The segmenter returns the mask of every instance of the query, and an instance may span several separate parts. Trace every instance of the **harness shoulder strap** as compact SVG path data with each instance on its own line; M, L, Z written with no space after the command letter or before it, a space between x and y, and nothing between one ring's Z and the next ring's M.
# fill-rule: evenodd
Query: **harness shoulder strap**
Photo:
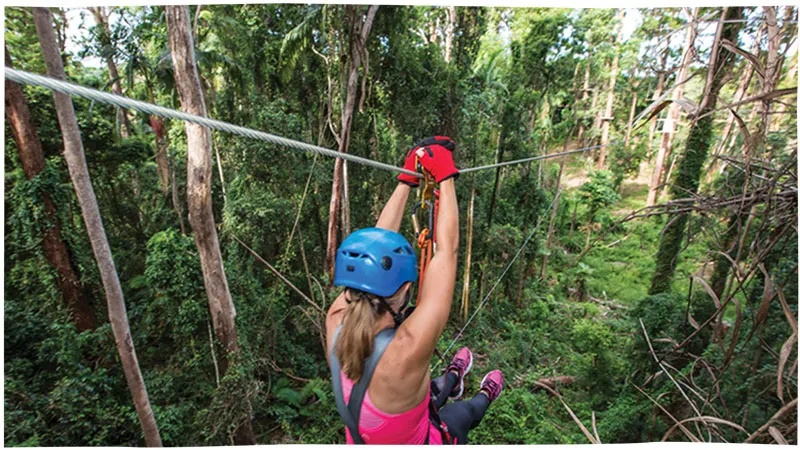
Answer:
M356 444L364 444L358 431L358 426L346 404L344 399L341 378L341 369L340 364L334 350L336 340L341 329L341 325L337 330L334 336L333 345L330 350L330 365L335 403L340 416L349 430L352 438Z
M353 441L357 444L364 444L359 432L358 427L362 403L373 374L384 352L396 334L396 328L387 328L378 333L374 340L372 353L366 361L363 373L359 380L353 387L350 397L350 401L345 405L343 390L341 380L341 367L334 350L336 341L341 329L341 325L337 330L333 340L333 345L330 351L331 371L336 405L340 415L350 432Z

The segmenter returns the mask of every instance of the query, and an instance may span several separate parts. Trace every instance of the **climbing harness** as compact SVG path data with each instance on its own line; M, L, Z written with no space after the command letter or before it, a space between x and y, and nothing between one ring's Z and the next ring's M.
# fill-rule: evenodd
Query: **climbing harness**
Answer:
M419 191L420 200L413 206L411 216L418 247L420 251L419 272L419 278L417 290L417 297L416 306L420 304L422 286L427 269L432 257L434 248L435 238L436 206L437 202L434 201L435 185L435 180L431 174L421 166L417 159L416 165L423 175L424 188ZM428 223L426 228L420 228L420 222L417 214L420 210L428 212Z
M396 328L385 328L375 336L373 344L373 351L365 361L364 367L361 377L353 386L349 402L345 402L341 378L341 366L334 351L336 342L342 327L341 324L336 330L331 348L329 352L330 358L330 365L335 403L340 416L348 429L353 442L361 445L365 444L358 427L363 400L365 396L375 370L383 354L393 339L396 333ZM450 444L452 439L446 424L440 419L432 392L429 402L429 420L442 434L443 443ZM423 444L429 444L430 428Z

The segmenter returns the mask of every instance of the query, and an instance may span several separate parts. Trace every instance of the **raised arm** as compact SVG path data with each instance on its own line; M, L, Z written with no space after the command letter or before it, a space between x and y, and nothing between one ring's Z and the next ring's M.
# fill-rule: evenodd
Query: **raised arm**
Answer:
M413 360L427 367L437 342L443 331L449 316L455 283L459 237L458 208L454 180L459 175L453 161L452 151L455 145L449 139L437 136L423 141L430 140L434 142L422 144L426 148L417 151L420 162L436 179L439 184L439 205L437 213L437 241L436 252L429 265L421 291L420 300L416 310L403 324L413 339L410 350L410 355Z
M428 267L422 289L419 304L415 312L408 319L410 329L423 345L420 349L420 358L428 362L448 320L452 303L456 276L459 236L459 219L455 187L453 179L444 180L439 186L440 192L439 209L437 213L437 245L436 252Z

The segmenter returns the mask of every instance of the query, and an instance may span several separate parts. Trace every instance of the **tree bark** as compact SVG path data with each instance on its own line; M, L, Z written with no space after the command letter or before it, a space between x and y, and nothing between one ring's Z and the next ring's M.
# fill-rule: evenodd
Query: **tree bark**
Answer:
M161 440L148 397L144 381L139 366L129 327L124 299L123 295L91 182L83 150L81 137L71 98L67 95L53 91L53 95L59 124L64 139L64 155L80 206L87 231L107 298L109 318L125 376L143 432L146 446L161 446ZM66 80L62 61L53 27L52 15L48 8L33 8L34 19L42 51L49 76L62 80Z
M155 157L157 172L159 179L159 185L163 196L168 195L170 186L170 171L169 162L167 156L167 150L168 144L166 140L165 128L163 120L159 116L151 115L149 119L150 125L154 132L156 139L156 148Z
M498 167L496 170L492 193L489 206L488 215L487 230L491 228L493 221L496 198L499 186L499 179L500 181L502 167ZM501 147L502 139L502 127L497 132L495 164L497 164L501 162L503 155L503 148Z
M213 214L211 197L212 169L213 165L209 129L186 121L187 145L187 200L189 220L199 256L215 334L224 347L219 359L221 375L226 374L232 354L238 351L238 346L235 322L236 313L225 273ZM207 116L195 60L193 39L191 34L189 6L167 6L166 11L167 28L175 81L183 111L200 116ZM236 445L256 444L249 417L245 423L238 425L234 438Z
M79 331L95 328L93 309L77 274L67 246L61 235L60 224L57 214L57 209L48 192L42 192L42 198L46 219L42 240L42 246L46 260L56 270L57 276L56 283ZM36 177L45 167L45 159L36 126L32 119L23 90L16 82L5 80L5 105L7 118L26 178L30 180ZM7 46L5 52L5 63L7 67L13 67Z
M468 229L466 259L464 271L464 276L462 292L462 298L461 311L463 315L463 322L466 323L468 315L469 305L470 283L471 264L473 235L474 204L475 200L475 188L473 183L468 211L467 228Z
M456 11L455 6L451 6L453 5L447 7L446 11L448 20L445 35L445 51L444 58L446 63L450 63L451 59L453 39L455 31L456 23Z
M624 147L628 148L632 131L638 99L638 87L639 83L637 81L632 84L633 92L633 98L632 98L628 121L626 128L626 133L624 143ZM635 74L632 73L632 77L635 78Z
M712 139L713 114L719 93L723 85L724 76L732 61L731 57L720 57L721 40L726 39L732 42L736 42L741 24L737 22L727 23L723 21L741 19L743 8L724 8L718 25L702 99L696 115L691 124L684 157L680 162L675 185L670 190L673 199L681 199L696 195L703 168ZM670 290L673 276L689 217L689 213L679 214L671 214L663 231L656 259L656 267L649 293L653 295Z
M607 144L609 143L610 127L613 114L614 91L619 67L619 49L616 49L612 63L606 107L604 116L602 120L602 124L601 145L604 145L599 150L599 158L598 165L600 169L604 169L607 153ZM625 14L625 9L619 9L617 13L619 22L618 27L618 31L615 42L611 45L621 45L622 41L622 24Z
M676 125L680 115L680 108L678 104L674 102L670 105L668 112L667 120L664 124L661 143L655 162L655 167L651 179L646 206L653 206L657 200L662 181L664 168L664 163L667 159L672 148L673 140L676 129ZM687 31L681 62L675 82L677 86L674 91L673 97L676 99L682 99L685 85L684 83L688 75L689 66L691 62L694 44L697 34L697 19L700 8L694 8L690 19L691 23Z
M666 62L669 51L665 50L662 54L661 59L661 69L658 76L657 85L651 101L654 101L661 97L665 80L666 68ZM648 160L650 160L652 153L651 151L655 133L656 126L656 122L654 119L650 124L647 150L648 152ZM670 40L668 36L666 43L668 48Z
M350 20L349 64L346 98L342 106L341 131L338 152L347 153L349 145L352 122L358 88L358 71L362 61L362 53L366 52L365 45L379 6L373 4L368 10L363 22L361 20L361 15L357 13L355 6L346 6ZM329 210L329 215L326 258L330 283L333 282L335 266L335 254L338 243L337 239L338 217L341 205L343 170L343 161L340 157L335 162Z
M772 6L763 6L766 19L764 23L767 30L767 53L766 64L764 67L764 79L761 84L759 94L762 95L774 91L780 78L780 70L783 56L778 54L781 44L781 34L777 22L777 14L776 7ZM755 129L752 133L753 142L762 149L766 139L766 132L769 128L771 103L771 100L764 100L756 103L756 109L759 119L756 123ZM750 155L746 154L748 161ZM747 145L744 149L748 149Z
M108 12L105 6L87 8L93 15L101 31L100 38L100 44L104 47L105 59L109 73L113 94L122 95L121 83L117 67L114 61L113 56L110 29L108 23ZM121 108L117 106L116 111L117 119L120 124L120 137L126 138L132 135L132 126L126 112Z
M592 127L592 130L596 130L601 128L601 112L597 108L599 97L600 90L605 91L609 82L605 81L601 88L599 84L595 84L592 99L591 111L594 115L594 119ZM594 138L589 142L597 142ZM605 66L608 70L608 66L607 62Z
M581 111L585 108L586 100L588 99L590 76L590 61L587 55L585 62L586 66L584 76L584 80L582 92L581 102ZM579 119L578 139L578 147L584 147L585 145L584 139L585 129L584 119ZM591 47L591 42L589 44Z

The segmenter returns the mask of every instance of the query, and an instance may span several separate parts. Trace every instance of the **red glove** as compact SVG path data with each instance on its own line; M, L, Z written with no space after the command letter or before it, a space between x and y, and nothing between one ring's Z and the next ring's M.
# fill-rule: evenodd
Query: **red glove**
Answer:
M450 178L457 178L459 174L458 170L455 166L452 153L455 148L455 143L447 137L443 136L433 136L424 139L417 143L417 149L419 157L419 162L427 171L431 173L438 183Z
M416 147L410 150L407 154L403 167L404 169L416 172L417 171L416 162L416 155L414 151ZM406 184L412 188L418 187L420 178L410 175L404 173L400 173L397 177L398 181L402 183Z

